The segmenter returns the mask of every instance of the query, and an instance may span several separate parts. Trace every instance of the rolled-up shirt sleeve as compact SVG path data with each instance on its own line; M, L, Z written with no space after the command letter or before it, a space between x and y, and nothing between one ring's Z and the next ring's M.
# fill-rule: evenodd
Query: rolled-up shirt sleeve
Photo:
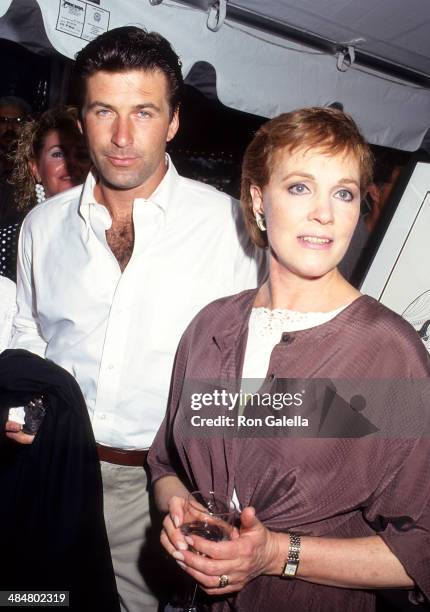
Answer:
M168 421L169 423L168 415L166 415L150 449L148 457L148 464L150 471L152 485L161 478L170 475L177 475L172 463L169 451L169 439L170 435Z
M171 381L168 403L166 414L151 446L148 457L148 464L150 471L152 485L162 477L170 475L179 476L178 471L178 461L175 446L173 440L173 424L178 408L184 381L188 353L187 332L186 330L179 344L175 358Z
M384 487L365 510L364 516L403 565L404 569L427 599L430 599L430 487L429 483L430 459L430 437L424 436L411 442L404 440L402 444L403 449L409 443L411 447L399 466L385 480ZM400 448L396 450L395 443L392 448L393 453L402 454Z

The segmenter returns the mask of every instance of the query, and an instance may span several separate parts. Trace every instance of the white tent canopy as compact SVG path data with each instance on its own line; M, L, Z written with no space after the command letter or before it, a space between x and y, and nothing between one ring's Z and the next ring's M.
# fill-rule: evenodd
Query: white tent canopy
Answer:
M169 39L183 61L185 76L196 61L207 61L216 68L218 97L224 104L244 111L269 117L302 106L325 105L338 100L355 119L371 143L416 151L430 125L430 4L425 0L266 0L184 0L38 0L47 39L56 50L70 58L91 39L107 29L133 24L157 31ZM45 46L34 15L35 0L0 0L0 36L26 45L39 51ZM207 27L208 21L221 27L215 33ZM215 3L219 11L210 8Z

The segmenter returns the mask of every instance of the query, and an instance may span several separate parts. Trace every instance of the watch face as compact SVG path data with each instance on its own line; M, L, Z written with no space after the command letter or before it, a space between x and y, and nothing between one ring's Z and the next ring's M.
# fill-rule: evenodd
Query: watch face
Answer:
M292 561L288 561L285 566L284 570L283 575L287 577L293 577L296 575L298 564L298 562Z

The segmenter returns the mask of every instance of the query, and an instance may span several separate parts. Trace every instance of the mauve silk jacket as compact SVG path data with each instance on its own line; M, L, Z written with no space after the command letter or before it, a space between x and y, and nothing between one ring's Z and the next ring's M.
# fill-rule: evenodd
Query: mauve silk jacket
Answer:
M428 399L429 357L413 328L399 316L368 296L361 296L330 321L310 329L284 334L272 352L266 380L269 389L280 379L343 379L411 382L414 378L422 391L413 400L405 393L394 393L378 404L378 412L402 433L389 437L377 434L354 437L246 436L243 431L237 436L220 428L207 437L189 425L191 412L182 398L184 382L222 379L240 382L247 337L248 322L257 290L252 290L215 301L203 309L190 324L179 345L173 373L168 411L151 449L149 459L153 482L169 474L177 474L189 489L213 490L230 496L235 488L242 508L253 505L258 517L270 530L286 532L290 530L306 535L345 538L379 535L399 559L422 593L430 599L430 436ZM370 612L375 609L375 596L371 591L339 588L270 576L259 576L238 593L234 603L236 610L334 612ZM420 421L420 434L403 435L416 420L418 413ZM229 610L228 602L214 603L213 610ZM378 421L379 415L374 413L371 418Z

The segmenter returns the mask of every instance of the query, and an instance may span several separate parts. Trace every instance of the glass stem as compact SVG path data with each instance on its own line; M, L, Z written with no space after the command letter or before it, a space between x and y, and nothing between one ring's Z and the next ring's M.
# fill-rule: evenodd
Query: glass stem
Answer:
M191 600L190 607L191 609L194 605L195 600L198 586L196 581L194 588L193 594Z

